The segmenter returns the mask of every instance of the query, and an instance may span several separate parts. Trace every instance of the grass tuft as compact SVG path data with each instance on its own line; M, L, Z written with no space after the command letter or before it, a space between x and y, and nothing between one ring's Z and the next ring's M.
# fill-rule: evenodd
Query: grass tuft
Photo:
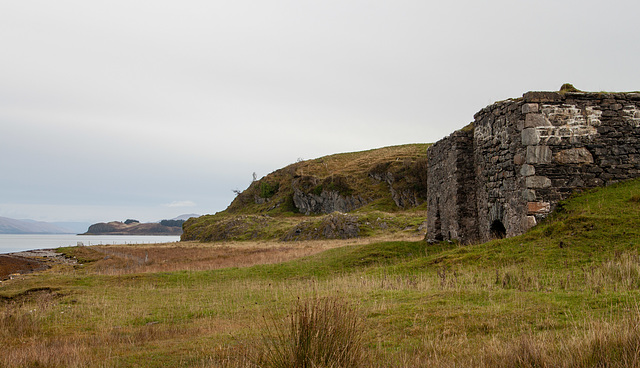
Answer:
M303 368L318 367L355 367L364 366L363 354L361 321L355 309L348 303L343 300L335 298L323 298L302 301L298 300L289 316L288 323L282 325L275 316L266 320L267 333L263 338L262 350L258 352L257 361L257 366L274 368L297 367Z

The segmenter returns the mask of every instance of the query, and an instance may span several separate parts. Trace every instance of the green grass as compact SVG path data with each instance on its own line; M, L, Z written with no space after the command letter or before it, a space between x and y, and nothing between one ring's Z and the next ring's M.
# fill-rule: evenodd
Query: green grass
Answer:
M356 366L393 367L470 366L486 367L497 366L634 366L632 352L639 348L640 232L640 181L636 180L577 195L562 203L561 210L523 236L467 246L450 243L428 244L421 241L397 241L347 245L304 258L277 264L215 270L113 275L95 274L89 265L50 272L3 284L0 289L1 365L127 367L167 366L188 367L248 367L273 346L263 340L273 338L268 331L286 331L298 306L316 300L341 300L359 313L357 337L362 343ZM104 261L71 247L64 252L75 253L96 264ZM341 309L340 316L350 316L347 310Z

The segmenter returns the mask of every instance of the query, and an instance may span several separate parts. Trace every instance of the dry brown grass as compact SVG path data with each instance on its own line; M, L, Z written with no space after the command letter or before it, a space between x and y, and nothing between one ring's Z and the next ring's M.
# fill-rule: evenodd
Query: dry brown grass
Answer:
M321 178L331 175L347 175L362 172L364 168L368 168L380 162L391 162L396 161L411 160L417 157L426 157L426 148L430 145L426 144L411 144L407 145L394 146L358 152L345 153L337 154L299 163L296 168L298 174L313 173Z
M293 325L285 313L295 309L297 300L338 297L357 307L361 323L357 330L363 340L364 367L640 367L640 313L636 310L640 259L636 251L616 252L598 262L573 269L536 269L519 263L494 265L447 263L445 258L434 258L432 263L417 257L387 268L374 263L343 270L338 261L352 256L356 262L372 255L383 259L390 245L337 250L304 262L242 270L214 272L184 272L130 275L145 272L199 270L280 262L338 247L394 239L369 239L305 242L182 243L149 245L76 247L78 259L85 259L85 266L67 266L65 273L53 274L54 270L5 283L0 298L0 366L95 367L149 366L218 367L253 367L266 332L260 317L274 310L273 329L287 331ZM309 266L334 267L328 274L303 273ZM447 252L450 257L470 254L472 247L458 247ZM426 255L438 254L436 249L426 247Z
M550 367L576 368L591 367L616 367L635 368L640 367L640 313L637 309L618 321L608 321L595 318L585 320L583 326L576 320L574 332L568 335L550 334L525 334L515 338L511 341L493 342L484 347L484 354L478 367L538 367L543 368Z
M390 240L398 241L399 237L382 237L346 240L326 240L295 242L263 241L259 242L235 242L213 243L187 242L145 245L107 245L84 247L84 249L74 251L81 252L83 257L97 260L91 264L88 269L96 273L113 275L135 273L208 270L235 267L249 267L254 265L279 263L315 254L330 249L347 245L358 245ZM417 237L407 236L403 240L417 240Z

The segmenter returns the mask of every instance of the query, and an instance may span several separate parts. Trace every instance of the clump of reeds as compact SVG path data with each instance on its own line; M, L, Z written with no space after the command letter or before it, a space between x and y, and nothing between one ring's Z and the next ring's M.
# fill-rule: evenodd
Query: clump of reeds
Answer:
M274 317L266 318L266 333L256 355L256 365L263 367L297 367L301 368L314 367L358 367L364 365L364 356L362 344L362 335L361 320L356 310L352 306L340 299L332 298L299 301L295 304L288 318L288 323L283 324L278 322Z

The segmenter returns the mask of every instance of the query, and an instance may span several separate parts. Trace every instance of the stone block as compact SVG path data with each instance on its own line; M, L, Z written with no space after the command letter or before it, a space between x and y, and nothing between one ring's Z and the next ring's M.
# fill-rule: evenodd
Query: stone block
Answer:
M530 176L535 175L535 167L531 165L527 164L525 164L521 166L520 173L521 176Z
M556 162L563 164L578 164L593 163L594 161L592 154L584 147L576 148L562 150L555 154L554 158Z
M530 215L542 214L546 214L550 212L550 203L548 202L528 202L527 205L527 214Z
M550 163L552 158L552 150L547 146L543 146L540 145L536 146L527 146L526 155L526 162L530 164L535 163L541 164Z
M523 114L532 113L538 112L539 108L539 105L536 103L527 103L522 106L522 112Z
M522 95L525 103L553 102L561 101L564 97L562 95L556 92L538 92L534 91L532 92L528 92Z
M524 231L528 230L536 225L537 223L535 216L525 216L523 225Z
M540 142L540 138L539 134L535 128L527 128L522 131L521 136L521 140L523 145L528 146L532 145L536 145Z
M551 187L552 182L549 178L542 176L530 176L525 179L526 187L529 188L546 188Z
M513 160L514 164L519 165L521 165L525 163L525 156L521 154L515 154Z
M537 197L536 195L536 191L532 189L526 189L522 191L523 198L524 200L529 202L534 201L536 201Z
M525 116L525 121L524 128L532 128L544 126L550 126L552 125L550 121L541 114L539 113L530 113Z

